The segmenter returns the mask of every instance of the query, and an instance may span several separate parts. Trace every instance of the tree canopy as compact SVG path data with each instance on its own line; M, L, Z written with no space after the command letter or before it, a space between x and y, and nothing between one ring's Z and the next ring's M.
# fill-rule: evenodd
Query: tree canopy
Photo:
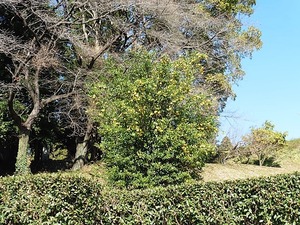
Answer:
M241 17L253 14L254 0L205 0L163 1L83 0L3 0L0 4L0 101L7 106L10 130L14 131L13 124L17 129L18 147L16 161L16 172L23 173L30 172L31 158L27 155L32 147L35 160L39 160L42 149L51 146L63 144L68 150L74 169L79 169L86 161L89 149L94 149L103 140L101 147L115 150L104 155L111 163L114 152L119 154L112 142L120 130L111 123L114 130L109 131L108 120L117 121L136 135L134 138L125 132L131 142L127 143L127 150L120 146L125 137L119 141L120 152L125 152L132 147L137 152L142 152L141 157L148 157L144 148L165 149L171 153L155 156L170 159L168 171L182 173L182 180L193 177L194 169L202 167L205 158L212 150L216 131L218 114L222 111L228 98L235 96L231 86L244 76L241 66L241 59L251 56L253 51L261 47L260 32L257 28L243 26ZM107 113L105 117L91 113L95 110L111 110L112 114ZM110 89L99 88L95 93L96 99L91 94L99 84ZM174 183L175 179L167 182L162 179L156 183ZM1 133L5 134L8 127L2 127ZM1 106L1 113L7 114L6 109ZM130 160L137 160L134 156L128 155ZM184 148L188 153L178 154ZM125 111L120 118L120 108ZM158 142L158 146L153 147L154 140ZM150 136L139 138L142 133ZM94 107L102 102L102 108ZM139 58L132 52L138 52ZM162 166L158 162L157 168Z
M243 137L243 138L245 145L245 150L249 152L251 155L255 155L257 158L260 166L263 166L266 159L271 158L269 157L274 157L274 154L283 147L285 146L286 140L286 133L278 132L274 130L274 126L271 122L267 121L259 128L254 128L252 129L250 134Z

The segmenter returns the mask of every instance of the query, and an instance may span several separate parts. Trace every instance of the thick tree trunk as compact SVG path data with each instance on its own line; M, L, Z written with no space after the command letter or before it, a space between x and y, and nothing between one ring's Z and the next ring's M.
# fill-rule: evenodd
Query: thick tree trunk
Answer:
M77 143L76 148L75 158L74 163L72 167L72 170L77 170L81 169L84 165L85 163L88 150L88 146L90 141L92 129L93 129L93 125L91 121L88 121L86 132L82 143Z
M86 156L88 151L88 145L87 141L82 142L84 143L78 143L76 147L76 152L75 159L74 163L72 167L72 170L77 170L81 169L84 165L86 160Z
M34 121L37 117L39 112L39 102L35 99L39 99L38 98L34 98L34 105L33 109L25 122L22 122L22 119L20 115L18 115L14 109L14 100L16 93L11 90L9 94L8 104L8 108L13 120L15 125L18 127L19 133L18 149L15 167L15 174L26 174L31 172L30 169L30 160L28 156L28 152L30 133L31 127Z
M30 160L28 156L28 152L29 142L30 131L26 129L27 130L22 130L20 131L19 140L18 150L16 162L16 167L15 174L26 174L30 173Z

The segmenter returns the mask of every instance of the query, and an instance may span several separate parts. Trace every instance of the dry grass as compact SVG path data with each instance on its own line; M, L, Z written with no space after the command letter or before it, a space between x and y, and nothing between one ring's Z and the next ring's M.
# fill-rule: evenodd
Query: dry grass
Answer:
M206 164L203 170L202 174L204 181L218 181L238 179L243 179L255 177L276 175L277 174L292 173L296 171L300 171L300 139L296 139L288 142L286 147L278 153L276 162L278 162L281 167L262 167L254 165L236 164L232 163L223 165L221 164Z
M256 165L234 164L224 164L226 165L218 164L206 164L206 165L203 170L202 176L203 176L204 181L221 181L226 180L243 179L256 177L276 175L277 174L291 173L296 171L300 171L300 164L289 165L288 167L261 167Z

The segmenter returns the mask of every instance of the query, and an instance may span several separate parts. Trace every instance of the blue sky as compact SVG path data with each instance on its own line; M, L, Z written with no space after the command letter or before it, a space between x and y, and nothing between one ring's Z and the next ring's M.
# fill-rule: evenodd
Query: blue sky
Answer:
M221 136L227 134L235 141L248 132L250 127L256 127L260 126L267 120L271 121L275 126L275 130L283 132L288 131L288 139L300 138L300 34L300 0L257 0L255 12L251 17L246 19L246 25L253 25L259 28L262 32L262 37L263 45L262 49L254 53L252 59L247 59L243 60L243 68L246 74L243 80L239 82L238 86L234 87L237 97L235 101L229 101L221 118Z

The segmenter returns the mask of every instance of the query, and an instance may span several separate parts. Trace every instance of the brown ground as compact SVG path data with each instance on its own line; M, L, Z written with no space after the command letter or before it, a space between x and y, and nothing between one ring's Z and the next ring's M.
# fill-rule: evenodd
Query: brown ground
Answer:
M226 180L243 179L262 176L269 176L279 174L287 173L291 173L296 171L300 171L300 164L298 163L281 164L281 167L262 167L254 165L236 164L226 164L225 165L219 164L206 164L203 170L202 174L204 181L221 181Z

